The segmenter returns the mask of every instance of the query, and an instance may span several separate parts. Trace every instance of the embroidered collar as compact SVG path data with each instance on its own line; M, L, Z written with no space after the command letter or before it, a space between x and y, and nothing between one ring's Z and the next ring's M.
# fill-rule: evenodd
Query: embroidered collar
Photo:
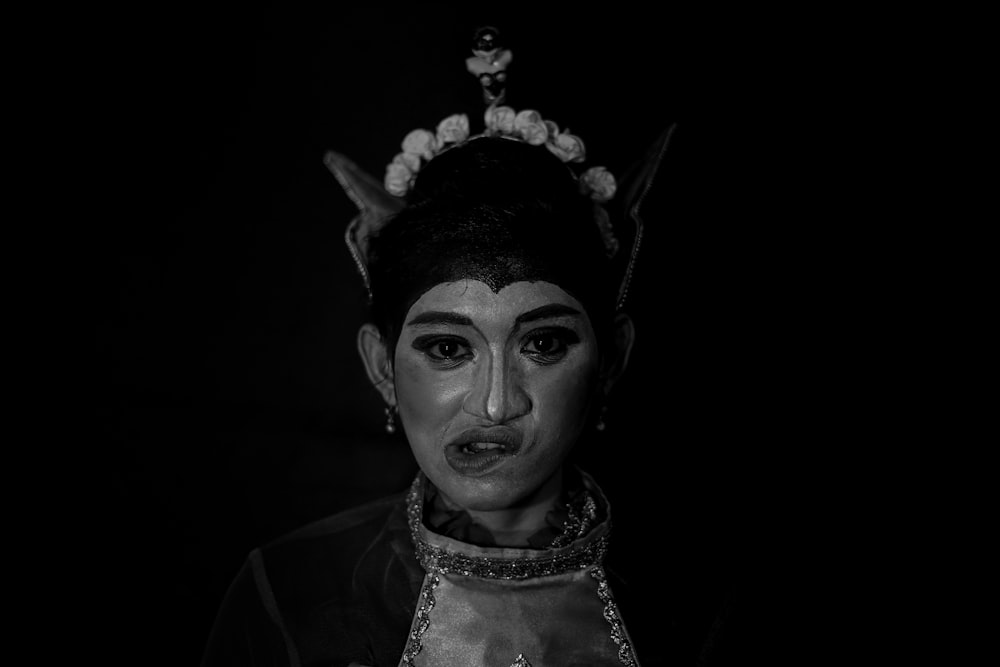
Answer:
M606 554L610 528L610 513L608 504L600 490L589 476L579 471L583 494L574 495L584 500L580 511L587 511L587 497L591 499L594 520L587 526L581 525L558 534L548 548L516 548L475 545L434 532L424 525L424 508L429 481L422 473L418 473L407 497L407 507L409 526L418 559L426 571L434 573L452 573L487 579L522 579L559 574L592 566L601 562ZM573 511L566 509L566 516L572 515ZM559 539L563 534L567 535L567 540Z
M574 540L585 535L598 520L598 506L593 494L585 486L578 470L574 468L568 470L564 478L565 484L560 501L545 517L546 525L526 538L525 548L540 549L550 549L568 545ZM425 493L423 522L434 532L466 543L488 547L498 547L495 536L484 526L475 521L466 510L449 508L435 485L425 478L424 485Z

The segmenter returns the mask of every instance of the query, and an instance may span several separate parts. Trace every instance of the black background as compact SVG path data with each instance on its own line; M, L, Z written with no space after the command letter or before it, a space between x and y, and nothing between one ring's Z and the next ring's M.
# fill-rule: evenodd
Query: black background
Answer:
M788 415L798 407L788 380L802 372L796 361L774 356L804 334L785 314L802 295L780 275L787 263L776 242L789 242L766 187L767 160L746 151L768 132L756 122L769 101L738 17L699 17L619 6L596 13L519 5L494 14L481 7L432 4L380 9L372 5L316 12L250 10L210 13L168 9L118 17L128 29L95 33L85 99L101 155L102 220L84 248L99 297L92 302L101 382L93 397L99 429L86 484L102 501L90 525L88 551L96 557L94 596L111 636L108 659L140 655L142 664L196 664L221 597L249 549L305 522L407 486L415 469L404 441L384 436L381 401L368 384L355 350L355 333L364 316L363 290L342 238L354 208L321 162L324 151L335 148L379 176L408 131L461 111L476 118L482 107L478 84L463 68L475 26L498 25L514 52L508 100L515 108L533 107L585 139L590 159L620 174L672 123L678 126L653 199L628 307L639 330L632 364L610 406L609 429L585 457L612 500L619 530L646 530L667 515L702 526L739 569L756 558L755 511L769 494L770 467L798 426Z

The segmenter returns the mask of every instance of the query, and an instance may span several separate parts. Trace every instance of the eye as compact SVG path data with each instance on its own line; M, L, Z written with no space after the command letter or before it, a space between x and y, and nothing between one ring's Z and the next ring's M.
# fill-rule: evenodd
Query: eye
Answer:
M526 348L533 348L531 351L543 354L550 354L561 349L565 346L562 340L550 333L545 333L532 336L528 341Z
M414 348L426 355L431 361L446 366L455 365L472 357L472 350L466 341L460 338L452 337L430 336L417 338L413 344Z
M453 340L444 340L435 343L428 348L427 353L434 358L447 359L451 359L459 355L461 347L459 343Z
M522 352L539 363L544 364L554 363L566 356L572 344L579 342L578 336L569 329L545 329L532 332L525 337Z

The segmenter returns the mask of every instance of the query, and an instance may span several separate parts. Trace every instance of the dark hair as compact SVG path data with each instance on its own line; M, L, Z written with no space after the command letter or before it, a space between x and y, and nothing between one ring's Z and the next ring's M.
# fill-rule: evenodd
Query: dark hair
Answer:
M369 260L372 294L372 318L394 349L403 317L422 294L437 284L470 278L483 281L496 291L513 282L544 280L560 286L583 304L601 341L611 323L616 292L592 201L580 192L579 185L569 168L546 148L499 137L481 137L444 151L426 164L418 176L405 207L372 239Z

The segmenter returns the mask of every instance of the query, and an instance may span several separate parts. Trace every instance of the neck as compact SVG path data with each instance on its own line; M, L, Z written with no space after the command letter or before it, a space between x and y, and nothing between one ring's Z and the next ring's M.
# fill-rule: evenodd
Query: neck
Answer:
M466 510L473 521L489 531L499 546L523 546L528 538L546 526L546 515L558 505L563 488L563 474L561 469L555 472L539 489L527 498L515 505L501 510L482 511L478 510ZM453 504L445 500L448 505Z

